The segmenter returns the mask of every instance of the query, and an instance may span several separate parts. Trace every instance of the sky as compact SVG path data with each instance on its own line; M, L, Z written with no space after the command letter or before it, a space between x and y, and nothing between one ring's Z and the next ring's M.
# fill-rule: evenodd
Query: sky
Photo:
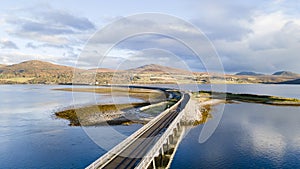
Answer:
M213 63L220 62L225 73L233 73L243 71L253 71L263 73L271 73L281 70L286 70L300 73L300 1L286 0L267 0L263 1L257 0L250 1L236 0L226 2L219 0L206 1L202 0L180 1L159 1L155 0L149 1L140 1L134 0L125 2L115 0L102 2L94 0L81 1L67 0L62 1L54 0L50 1L44 0L17 0L13 1L3 0L0 6L0 64L13 64L29 60L41 60L64 65L74 66L87 69L97 67L126 69L141 66L147 64L157 64L188 69L195 71L206 71L217 66ZM190 48L197 46L201 51L197 58ZM121 35L131 35L121 41L117 41ZM154 34L149 33L135 34L142 31L155 32ZM205 58L213 55L220 60ZM144 18L143 13L155 13ZM110 49L104 56L104 49ZM184 46L181 40L190 45ZM140 16L132 19L131 16ZM200 31L203 36L198 36ZM215 54L210 50L215 49ZM156 14L165 15L161 17ZM176 37L180 37L179 41Z

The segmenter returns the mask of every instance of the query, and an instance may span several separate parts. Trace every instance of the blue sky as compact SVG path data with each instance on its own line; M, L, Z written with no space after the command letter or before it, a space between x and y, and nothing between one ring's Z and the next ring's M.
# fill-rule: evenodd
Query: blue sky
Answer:
M97 32L107 25L121 18L141 13L150 12L161 13L173 16L191 23L203 32L211 41L220 57L222 63L226 72L230 73L242 71L253 71L265 73L271 73L278 70L288 70L300 73L299 61L300 45L300 2L283 0L251 1L233 1L227 2L219 0L209 1L139 1L135 0L126 2L118 1L73 1L69 0L59 1L23 0L9 1L1 1L0 10L0 64L12 64L28 60L38 59L64 65L79 66L85 68L95 67L99 61L96 57L82 54L88 44L88 40L95 36ZM128 68L155 63L170 66L181 67L182 63L192 70L205 71L203 64L198 60L190 57L191 53L183 49L169 38L152 36L147 35L130 39L118 45L108 54L101 67L114 68L118 67ZM155 26L141 22L137 24L130 22L138 31L140 27L151 26L156 30L170 26L162 22ZM193 37L193 32L182 32L180 25L172 25L172 31L182 36ZM76 63L80 56L84 57L85 62L81 64ZM113 42L104 41L102 36L101 46L108 45ZM105 37L113 39L114 32ZM126 23L122 26L127 27Z

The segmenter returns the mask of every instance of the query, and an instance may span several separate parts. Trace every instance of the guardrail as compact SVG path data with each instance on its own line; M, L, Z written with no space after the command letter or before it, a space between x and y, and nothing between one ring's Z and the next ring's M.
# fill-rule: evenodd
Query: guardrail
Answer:
M119 154L125 149L132 143L138 139L148 128L150 128L158 121L162 118L168 113L179 105L182 101L184 97L184 95L185 94L181 93L181 99L175 104L161 113L156 117L150 121L134 133L128 137L105 154L88 166L87 165L86 169L93 169L98 168L102 165L109 163L109 161Z
M174 128L178 126L177 125L180 121L182 117L184 114L184 110L182 110L172 122L165 132L163 134L155 144L152 148L144 157L141 161L136 168L137 169L147 169L152 160L154 160L155 155L158 153L161 147L165 142L169 136L171 134L172 134ZM183 97L182 98L183 100Z

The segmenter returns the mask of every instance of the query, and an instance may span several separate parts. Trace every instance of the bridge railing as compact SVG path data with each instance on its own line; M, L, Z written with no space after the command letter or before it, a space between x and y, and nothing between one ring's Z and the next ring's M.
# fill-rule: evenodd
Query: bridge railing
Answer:
M152 160L154 160L154 158L157 153L161 149L162 145L166 142L170 134L171 135L173 131L173 129L177 127L177 125L180 121L184 115L184 113L185 109L183 110L180 111L180 112L167 129L159 139L154 145L151 150L147 153L141 161L136 168L139 169L147 169ZM186 107L188 106L187 104ZM183 97L182 98L183 100Z
M102 165L106 164L112 159L119 154L124 150L132 143L136 140L149 128L150 128L157 122L162 118L168 113L179 105L182 101L184 97L184 95L185 94L181 93L181 99L175 104L161 113L138 130L134 133L128 137L109 151L98 159L88 166L87 165L86 169L93 169L98 168Z

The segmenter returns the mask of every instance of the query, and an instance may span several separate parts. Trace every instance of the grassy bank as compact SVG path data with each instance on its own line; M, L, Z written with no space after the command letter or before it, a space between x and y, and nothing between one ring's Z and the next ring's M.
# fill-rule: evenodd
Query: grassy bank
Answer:
M69 88L53 89L56 90L66 91L81 92L89 92L103 94L109 94L115 96L125 96L137 98L146 101L156 102L164 100L168 97L168 94L163 92L159 90L144 89L138 88L129 88L109 87L105 87L103 88Z
M203 98L212 99L210 98L218 99L222 99L228 101L237 101L253 103L267 104L271 105L290 106L300 106L300 100L298 99L292 98L288 98L272 96L263 95L245 94L240 94L228 93L218 92L204 91L201 91L197 92L193 92L193 96L196 98L203 99Z

